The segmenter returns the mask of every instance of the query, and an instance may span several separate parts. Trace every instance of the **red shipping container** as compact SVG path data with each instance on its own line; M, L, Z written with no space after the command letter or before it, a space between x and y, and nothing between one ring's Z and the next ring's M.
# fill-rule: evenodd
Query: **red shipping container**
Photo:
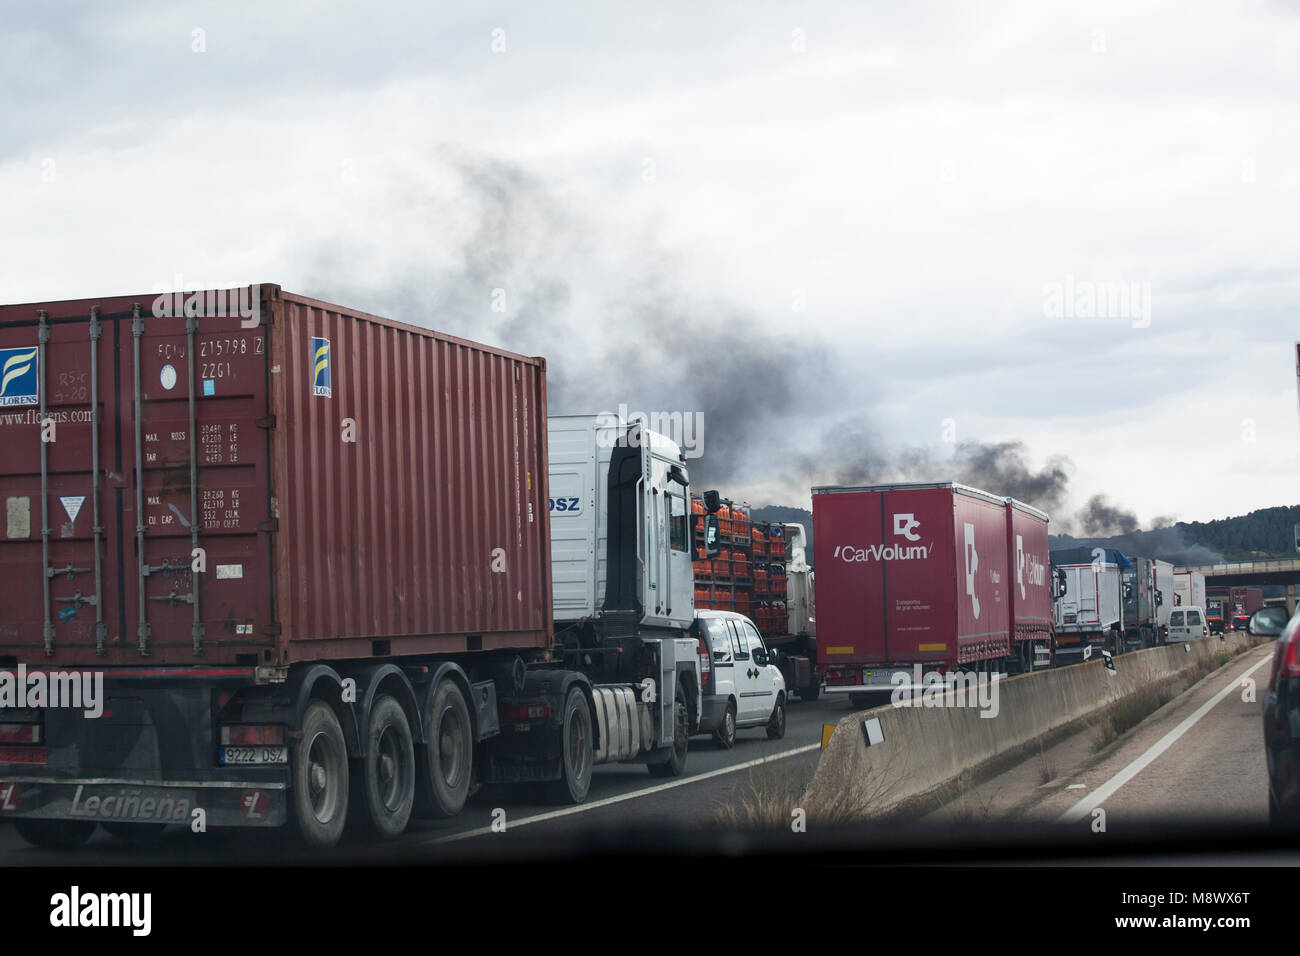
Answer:
M819 663L824 667L907 666L920 662L926 670L947 670L1010 654L1010 610L1005 499L952 483L816 488L812 493L817 589Z
M284 292L276 285L179 296L127 296L0 306L0 428L7 452L0 464L0 492L7 518L0 539L0 659L46 665L198 664L277 665L298 661L549 646L551 619L544 362ZM42 442L39 421L54 419L57 440ZM194 548L200 549L204 568L193 571Z
M1007 552L1010 557L1012 575L1010 588L1012 635L1014 641L1049 641L1053 609L1050 574L1048 515L1014 499L1007 499Z

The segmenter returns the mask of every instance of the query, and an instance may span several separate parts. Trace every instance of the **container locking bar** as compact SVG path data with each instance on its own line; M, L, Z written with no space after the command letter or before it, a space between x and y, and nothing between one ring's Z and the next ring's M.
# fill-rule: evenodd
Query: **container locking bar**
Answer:
M141 656L149 656L149 630L146 593L147 573L145 561L145 520L143 492L144 475L143 468L143 450L141 368L141 342L144 332L144 325L140 306L137 302L133 307L132 327L134 366L133 400L134 418L136 499L135 504L138 575L137 579L138 601L138 648Z
M38 310L39 330L38 334L39 404L38 437L40 441L42 552L42 566L48 569L50 536L48 499L49 493L48 448L43 436L47 414L46 402L47 388L47 349L50 333L47 310ZM55 628L52 617L52 608L50 578L47 573L43 579L43 631L44 651L47 656L53 656L54 650Z

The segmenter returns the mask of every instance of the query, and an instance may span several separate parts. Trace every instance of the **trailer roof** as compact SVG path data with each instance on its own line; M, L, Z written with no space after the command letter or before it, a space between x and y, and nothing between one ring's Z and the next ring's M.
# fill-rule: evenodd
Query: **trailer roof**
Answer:
M813 486L812 494L824 494L866 492L877 492L901 490L948 489L956 493L984 499L997 504L1005 504L1010 500L1003 496L998 496L976 488L955 482L893 482L871 485L843 486Z

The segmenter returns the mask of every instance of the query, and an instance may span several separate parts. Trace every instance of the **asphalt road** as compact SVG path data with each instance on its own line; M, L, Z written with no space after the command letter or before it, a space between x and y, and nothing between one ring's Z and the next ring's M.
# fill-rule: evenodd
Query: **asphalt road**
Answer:
M1096 730L1085 730L969 791L930 815L930 819L1063 821L1102 832L1131 832L1152 824L1267 824L1267 773L1263 744L1262 703L1273 647L1271 643L1243 653L1162 706L1117 739L1106 744Z
M1095 730L1085 730L977 786L962 789L959 796L926 816L924 822L963 823L1069 820L1096 831L1100 809L1106 832L1130 832L1151 822L1246 823L1267 821L1261 718L1262 685L1267 677L1271 645L1246 652L1164 705L1120 737L1103 745ZM631 847L657 824L722 832L732 823L754 822L746 807L760 793L778 807L794 807L817 764L822 724L834 723L854 709L844 697L826 696L813 703L794 702L789 708L786 737L770 741L762 728L740 731L735 748L721 751L705 736L692 741L687 775L673 779L653 778L642 765L597 766L588 800L578 807L540 803L527 789L487 787L474 795L462 815L447 821L415 821L399 840L378 844L363 835L348 835L336 853L342 858L387 863L501 857L535 848L540 840L608 847ZM10 865L254 864L319 859L301 854L284 833L215 830L203 835L172 827L155 843L131 845L99 831L88 845L71 853L30 848L10 826L0 826L0 862ZM1245 691L1242 679L1248 674L1256 683L1253 701ZM784 829L787 819L770 821Z
M561 834L578 839L606 839L631 827L643 829L660 822L708 828L758 788L797 796L813 773L820 750L821 728L853 711L846 697L828 695L808 704L795 699L787 709L787 734L780 740L768 740L764 728L742 729L732 750L718 749L709 737L693 737L685 776L667 779L651 777L643 764L596 766L587 802L574 807L539 802L527 789L495 787L479 790L459 816L445 821L415 820L399 840L377 845L363 835L346 835L339 851L344 854L363 852L379 863L472 855L489 841L493 852L508 852L512 837ZM87 845L72 853L31 848L10 826L0 826L0 864L28 866L70 865L201 864L276 862L299 856L289 841L256 831L217 831L197 835L178 827L168 829L156 843L130 844L99 830Z

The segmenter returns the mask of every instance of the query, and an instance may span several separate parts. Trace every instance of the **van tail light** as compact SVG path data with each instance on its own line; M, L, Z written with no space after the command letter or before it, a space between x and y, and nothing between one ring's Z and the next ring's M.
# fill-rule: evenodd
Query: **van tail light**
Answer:
M701 635L698 639L698 649L700 665L702 690L708 690L711 680L711 649L706 638Z
M1203 637L1208 637L1209 633L1209 631L1207 627L1203 626Z

